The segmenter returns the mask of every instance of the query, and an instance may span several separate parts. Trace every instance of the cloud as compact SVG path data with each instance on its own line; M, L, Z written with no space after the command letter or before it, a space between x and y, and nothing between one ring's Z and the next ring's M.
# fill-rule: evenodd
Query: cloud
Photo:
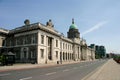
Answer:
M104 22L100 22L94 26L87 30L81 34L82 36L89 33L94 31L100 28L108 22L109 21L102 21Z

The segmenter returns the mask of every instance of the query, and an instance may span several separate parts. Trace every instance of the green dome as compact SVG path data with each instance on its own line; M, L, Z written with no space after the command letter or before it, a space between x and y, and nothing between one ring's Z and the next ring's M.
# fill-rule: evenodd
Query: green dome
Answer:
M73 24L72 24L69 29L77 29L77 25Z

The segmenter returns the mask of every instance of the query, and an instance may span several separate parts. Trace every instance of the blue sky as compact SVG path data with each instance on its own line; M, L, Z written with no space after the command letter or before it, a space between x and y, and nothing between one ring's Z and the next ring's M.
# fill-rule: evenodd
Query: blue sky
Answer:
M62 33L64 33L66 36L70 25L71 25L72 19L73 17L75 20L75 24L77 25L81 35L84 39L86 39L88 45L92 43L94 43L98 45L104 45L106 48L107 52L113 52L120 53L120 42L119 44L120 39L119 34L120 36L120 0L0 0L0 27L7 29L12 29L24 25L24 21L25 19L29 19L31 23L34 23L39 22L45 24L50 19L52 19L55 29Z

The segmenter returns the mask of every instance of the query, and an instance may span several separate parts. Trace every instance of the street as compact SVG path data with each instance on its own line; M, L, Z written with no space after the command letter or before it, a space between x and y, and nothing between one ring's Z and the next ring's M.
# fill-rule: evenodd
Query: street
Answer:
M60 65L50 67L40 68L28 69L11 71L3 72L0 73L0 80L80 80L86 76L100 66L101 66L108 60L95 60L97 61L84 62L72 64Z

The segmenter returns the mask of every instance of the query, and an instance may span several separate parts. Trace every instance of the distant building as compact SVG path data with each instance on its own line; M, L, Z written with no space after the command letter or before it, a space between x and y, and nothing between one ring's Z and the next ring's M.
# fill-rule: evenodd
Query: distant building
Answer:
M96 58L102 58L106 57L106 50L104 46L94 45L96 44L91 44L90 47L95 49L95 54Z
M38 23L30 24L30 22L28 19L24 21L25 25L16 28L11 30L7 31L6 30L0 31L1 49L0 47L1 54L11 52L15 54L15 58L16 62L22 62L26 63L31 62L35 62L39 64L40 63L55 63L59 61L60 62L73 61L90 60L94 60L95 58L95 49L88 47L85 40L80 38L80 33L77 27L74 22L74 18L72 21L72 23L70 27L68 32L67 33L67 37L63 36L64 35L54 29L54 24L53 26L52 20L50 20L45 24L47 25L41 24L43 23Z

